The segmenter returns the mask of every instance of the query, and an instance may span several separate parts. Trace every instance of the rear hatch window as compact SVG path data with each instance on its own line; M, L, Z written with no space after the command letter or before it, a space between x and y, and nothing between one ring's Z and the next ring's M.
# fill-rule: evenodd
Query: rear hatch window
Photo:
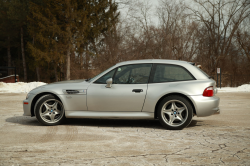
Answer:
M211 76L210 76L205 72L201 69L199 67L195 66L198 70L199 70L206 76L210 79L210 78L214 78Z

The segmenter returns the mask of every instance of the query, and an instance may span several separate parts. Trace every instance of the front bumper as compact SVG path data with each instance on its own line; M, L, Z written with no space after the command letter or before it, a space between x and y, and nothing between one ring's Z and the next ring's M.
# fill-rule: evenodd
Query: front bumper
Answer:
M32 101L35 95L34 94L30 94L28 99L23 100L23 109L24 113L23 116L31 116L31 107Z
M205 97L201 95L197 96L190 96L193 101L194 104L196 109L196 113L197 117L201 117L208 116L215 114L220 114L219 106L220 98L216 96L210 97Z

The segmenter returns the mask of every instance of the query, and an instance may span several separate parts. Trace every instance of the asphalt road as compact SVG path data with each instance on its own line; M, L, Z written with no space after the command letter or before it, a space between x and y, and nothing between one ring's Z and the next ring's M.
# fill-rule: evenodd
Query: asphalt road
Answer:
M250 165L250 93L220 93L221 101L220 106L221 110L221 114L201 118L195 117L190 125L182 131L171 131L163 129L158 120L115 120L81 119L68 119L63 125L50 127L40 125L34 117L23 117L22 102L26 95L24 94L0 94L0 165L68 165L137 165L206 165Z

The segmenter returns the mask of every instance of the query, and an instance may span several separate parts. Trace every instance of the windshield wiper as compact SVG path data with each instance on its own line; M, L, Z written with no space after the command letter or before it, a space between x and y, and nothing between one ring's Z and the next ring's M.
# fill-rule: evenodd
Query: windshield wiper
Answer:
M88 81L92 78L89 78L84 81Z
M209 76L209 80L210 78L214 79L214 77L213 76Z

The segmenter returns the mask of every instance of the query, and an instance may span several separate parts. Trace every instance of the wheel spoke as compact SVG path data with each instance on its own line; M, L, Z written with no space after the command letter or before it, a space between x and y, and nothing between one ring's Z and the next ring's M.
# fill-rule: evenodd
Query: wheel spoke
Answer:
M178 119L182 122L184 120L181 114L178 114L176 118L177 119Z
M49 116L49 110L46 110L46 111L42 113L42 116Z
M54 119L56 114L53 114L53 112L50 116L51 121L54 122L56 120Z
M175 102L172 102L171 109L175 111L178 107L176 106Z
M61 114L61 111L60 110L56 110L55 112L54 110L55 115L60 114Z
M174 119L175 121L175 116L170 114L169 119L169 124L173 124Z
M180 107L177 109L180 114L186 109L184 107Z
M49 110L51 106L46 103L42 104L45 106L46 110Z
M58 102L56 100L55 102L52 106L52 109L57 109Z
M162 112L167 114L171 113L171 109L163 109Z

